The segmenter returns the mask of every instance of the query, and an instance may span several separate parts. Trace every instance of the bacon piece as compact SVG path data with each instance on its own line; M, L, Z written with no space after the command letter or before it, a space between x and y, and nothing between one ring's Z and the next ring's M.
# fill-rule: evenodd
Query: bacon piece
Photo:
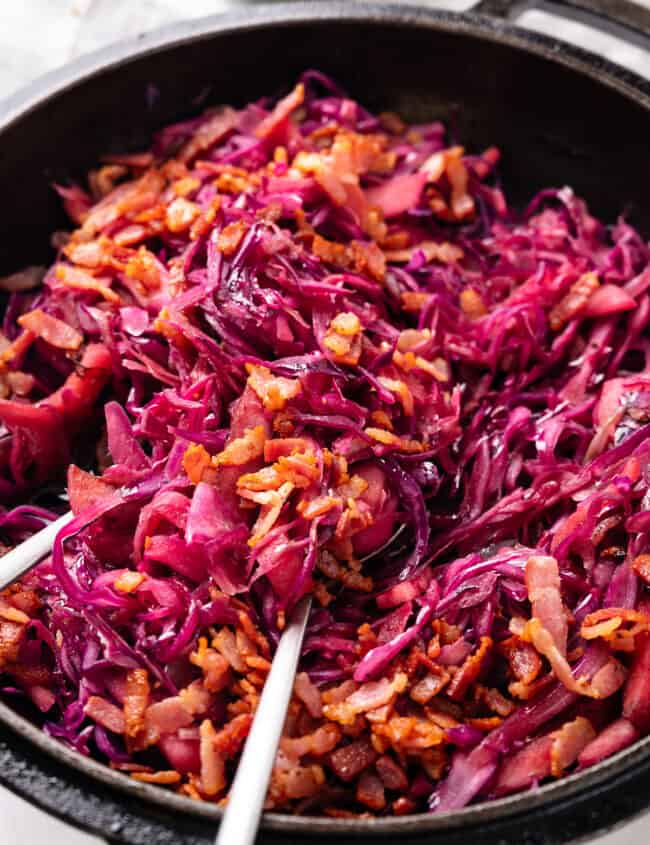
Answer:
M558 730L550 734L553 740L550 752L551 774L556 777L560 777L568 766L575 762L579 755L595 737L595 732L589 720L579 716L575 720L566 723Z
M581 769L595 764L630 745L638 739L641 734L632 722L625 718L620 718L606 727L602 732L588 743L579 754L578 759Z
M18 660L21 646L25 636L26 626L24 621L17 621L4 618L0 618L0 668L9 663L16 663Z
M305 91L303 83L298 83L292 91L277 103L272 112L266 117L262 121L257 127L255 131L255 135L262 140L267 140L276 135L279 129L281 129L288 119L293 111L299 107L304 101Z
M499 643L499 650L505 655L514 676L518 681L526 685L533 683L539 674L542 666L541 660L533 646L518 637L514 636Z
M142 583L146 580L146 576L142 573L129 570L123 570L115 579L113 583L113 588L118 591L129 594L135 592Z
M203 683L206 690L213 693L221 691L228 683L230 679L230 665L224 656L213 649L207 647L207 640L201 636L199 643L199 648L190 654L190 662L202 669L203 673Z
M375 766L381 780L386 789L399 792L405 792L408 787L408 779L405 772L402 767L395 762L391 756L387 755L383 755L377 759Z
M96 722L112 732L118 734L124 734L126 727L125 717L123 712L115 705L105 699L98 696L90 696L84 708L84 713Z
M200 207L194 203L182 197L176 197L167 207L165 221L170 232L175 233L180 233L190 228L201 212Z
M396 217L414 207L418 204L424 187L427 181L427 174L418 172L398 175L387 180L376 186L366 189L365 194L369 204L380 208L385 218Z
M636 641L636 648L629 676L626 683L623 696L623 716L631 722L641 733L646 733L650 728L650 631L640 635Z
M339 748L330 755L330 765L335 774L343 781L350 782L376 761L378 754L366 739L361 739Z
M266 410L273 412L283 410L287 402L299 395L302 389L300 381L296 379L292 379L273 375L267 367L246 364L246 369L249 374L248 383L263 403Z
M650 555L646 554L640 554L632 561L632 567L634 571L646 584L650 585Z
M438 673L429 673L417 682L411 689L409 694L412 699L420 704L426 704L435 696L442 691L449 682L451 678L450 674L445 670L441 668Z
M236 112L228 106L214 113L208 115L191 137L181 148L176 155L181 162L187 164L199 155L207 150L223 138L229 132L237 126L239 118Z
M301 672L296 675L294 686L294 691L296 695L303 703L312 717L321 719L323 711L321 696L319 690L311 681L307 672Z
M162 734L175 733L181 728L187 727L193 723L195 716L205 714L211 702L211 697L208 691L204 689L200 682L193 682L176 696L172 696L150 705L147 709L145 715L145 722L146 746L156 743Z
M411 261L418 252L423 254L426 262L437 261L441 263L450 265L456 263L463 258L464 253L460 247L448 242L423 241L412 246L400 249L385 251L386 260L392 263L406 263Z
M557 561L552 557L548 556L534 555L527 560L525 570L526 584L533 617L539 619L544 628L550 633L558 650L562 655L566 655L566 649L568 630L568 625L560 592L561 585Z
M371 681L362 685L345 700L336 704L326 704L323 710L325 716L329 719L338 722L343 725L349 725L353 724L358 714L376 709L394 701L396 697L406 689L408 682L408 677L403 673L397 673L393 679L389 681L385 676L377 681Z
M487 313L487 308L480 294L473 287L467 287L460 292L459 299L459 303L462 311L469 319L474 320L479 319Z
M373 736L385 738L390 745L399 753L406 753L433 748L444 742L445 732L434 722L432 713L431 718L422 718L415 716L403 716L393 715L386 722L373 724ZM384 743L384 748L388 747Z
M123 702L125 725L125 732L128 737L135 739L145 728L145 714L147 709L150 690L147 669L137 668L128 671L126 677L125 693Z
M568 292L550 311L548 317L550 328L554 331L559 331L567 323L582 312L589 301L599 287L600 283L596 272L586 272L572 286Z
M66 350L75 351L80 347L83 341L83 335L65 322L37 308L20 316L17 320L18 324L52 346Z
M378 812L386 806L386 800L384 786L379 777L373 772L367 770L362 772L356 787L356 798L358 802L368 807L373 811Z
M110 303L117 304L121 302L119 295L110 288L110 279L107 277L95 277L86 271L79 268L63 264L57 264L55 271L55 277L62 286L76 290L92 292L96 293Z
M492 639L489 637L481 637L478 649L466 658L463 664L453 677L447 689L447 695L453 700L460 701L465 695L468 689L475 681L479 676L484 667L487 658L492 648Z
M210 719L205 719L200 725L200 753L201 791L208 796L214 796L225 788L226 784L224 756L216 750L215 744L217 734Z
M212 641L213 647L217 649L236 672L243 674L247 671L247 666L238 648L235 636L229 628L222 627Z
M214 462L217 465L236 466L242 466L253 460L262 456L264 452L264 446L266 439L266 433L262 425L251 428L245 429L243 436L236 437L227 444L223 451L215 457Z
M180 782L182 778L180 773L174 770L150 772L132 772L130 777L141 782L159 785L172 785Z
M248 224L242 220L237 220L227 225L220 231L217 241L217 248L227 257L234 255L248 230Z
M462 158L464 150L461 146L455 146L435 153L420 167L420 171L427 174L427 181L436 182L445 174L451 189L449 205L440 197L433 198L440 200L440 204L436 203L431 207L437 216L443 219L448 219L459 221L473 214L475 210L475 202L467 190L468 186L469 174Z
M619 662L612 657L595 673L591 679L581 678L576 679L565 656L560 653L551 634L545 629L537 618L533 618L526 625L524 631L524 637L533 643L538 652L547 658L558 680L568 689L578 694L598 699L609 697L621 687L625 681L626 675L626 670Z
M334 750L341 740L342 734L337 725L326 723L315 731L298 738L283 737L280 742L280 747L287 756L298 759L306 755L320 757Z

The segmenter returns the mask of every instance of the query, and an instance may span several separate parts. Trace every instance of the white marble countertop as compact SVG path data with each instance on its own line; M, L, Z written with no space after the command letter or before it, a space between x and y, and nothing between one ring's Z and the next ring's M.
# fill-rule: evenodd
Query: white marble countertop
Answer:
M237 5L236 0L0 0L0 99L37 76L81 54L117 40L126 33L142 32L184 18L193 18L225 11ZM0 844L6 845L99 845L100 840L75 830L29 805L0 787ZM517 22L530 28L572 41L650 78L650 52L571 21L559 20L542 11L531 9L521 15ZM645 845L650 833L650 819L644 817L628 824L619 830L598 839L597 845ZM426 0L420 4L462 10L472 5L471 0ZM650 8L650 0L640 1Z

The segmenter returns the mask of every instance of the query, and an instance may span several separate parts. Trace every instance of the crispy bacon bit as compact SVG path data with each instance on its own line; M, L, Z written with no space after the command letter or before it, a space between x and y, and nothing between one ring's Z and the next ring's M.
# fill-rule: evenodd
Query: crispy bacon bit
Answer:
M84 713L96 722L112 732L118 734L124 734L126 727L125 715L118 707L105 699L94 695L90 696L84 708Z
M233 439L226 446L223 451L216 456L213 462L218 466L241 466L263 455L266 438L266 434L263 426L259 425L251 429L245 429L243 436Z
M480 294L474 288L468 287L462 290L459 296L460 306L462 311L469 319L474 320L479 319L487 313L487 308Z
M20 316L17 321L19 325L51 345L61 349L75 351L80 347L83 341L83 335L78 331L63 321L46 313L38 308Z
M169 230L174 233L182 232L188 229L200 214L200 207L185 198L179 196L174 199L166 209L166 224Z
M146 247L141 246L136 253L130 256L125 267L125 272L128 277L136 280L142 284L147 290L157 290L161 284L163 269L155 256Z
M406 263L411 261L418 252L423 255L426 262L437 261L444 264L454 264L461 260L464 254L461 248L453 244L446 242L439 243L434 241L423 241L414 246L401 249L385 251L386 260L392 263Z
M559 650L552 636L543 626L538 618L533 618L525 625L523 637L533 643L538 652L547 658L557 678L568 689L582 695L598 699L609 697L623 685L626 677L626 669L612 657L594 675L590 680L581 677L576 679L566 658Z
M321 757L333 750L340 743L342 733L337 725L326 723L313 732L298 738L283 737L280 742L281 749L289 756L299 758L307 755Z
M191 653L190 660L193 664L200 667L203 672L203 682L206 690L213 693L218 692L226 686L229 680L229 673L230 663L224 656L208 646L206 637L200 637L197 651Z
M225 107L210 114L206 114L206 118L201 124L193 135L181 148L178 153L179 160L187 164L199 155L209 149L228 134L237 124L237 113L229 107Z
M406 689L408 678L404 673L397 673L391 682L386 677L378 681L371 681L363 685L342 702L334 704L327 704L323 709L324 715L329 719L338 722L343 725L349 725L353 724L358 714L381 707L394 701L397 696Z
M379 443L386 446L392 447L400 451L408 453L417 453L425 450L426 446L421 442L400 437L388 431L373 427L364 428L364 433Z
M216 750L216 741L218 736L210 719L205 719L201 724L199 732L200 736L201 784L201 791L208 796L214 796L224 789L226 785L224 756Z
M402 405L404 412L407 416L411 416L414 412L414 401L413 396L407 384L400 380L392 379L381 376L377 380L382 386L396 395Z
M525 570L527 591L533 614L551 635L560 654L565 655L567 642L568 628L567 620L560 592L560 579L557 561L552 557L536 555L528 559Z
M219 234L217 241L217 248L227 257L234 255L247 231L248 227L244 221L240 220L231 223L225 226Z
M645 614L632 609L611 607L609 608L602 608L590 614L585 618L581 627L581 636L588 640L599 638L605 639L613 650L628 651L635 651L635 638L640 634L650 629L650 619ZM631 627L623 627L627 624Z
M408 787L408 781L407 776L403 768L395 762L391 756L387 755L383 755L376 761L375 766L381 780L386 789L399 792L405 792Z
M646 584L650 585L650 555L646 554L643 554L638 556L633 560L632 567L636 573Z
M441 667L436 673L429 673L412 686L409 693L410 697L419 704L426 704L446 687L451 678L450 673Z
M516 680L526 685L532 684L538 676L542 666L541 659L531 644L521 640L517 635L499 643L499 649L505 656L508 661L510 669Z
M254 132L259 139L265 140L273 136L277 131L287 120L291 114L301 105L304 100L305 91L303 83L298 83L294 89L285 97L278 102L274 109L259 125Z
M301 672L296 675L294 686L294 690L298 698L302 701L312 717L321 719L323 712L322 702L320 693L318 689L311 681L306 672Z
M549 312L548 319L550 328L554 331L558 331L583 310L592 295L598 288L600 284L597 272L587 272L580 277L571 287L569 291Z
M0 618L0 668L9 663L16 663L19 657L20 649L26 633L25 619L14 620L5 618ZM9 608L4 608L5 613Z
M352 313L340 313L331 321L322 343L337 363L356 365L361 355L362 335L362 326L357 316Z
M169 771L149 772L132 772L130 776L134 779L142 782L160 785L170 785L178 783L181 781L182 777L180 773L174 770L167 770Z
M274 412L283 410L287 402L300 394L302 388L299 380L272 375L271 371L266 367L247 364L246 369L249 374L248 383L263 403L266 410Z
M123 706L124 710L125 732L127 737L134 739L145 729L145 715L148 705L150 689L147 670L138 668L127 671Z
M378 776L371 771L365 770L361 775L357 784L356 793L357 802L363 804L376 812L378 812L386 806L386 800L383 783Z
M410 350L403 354L398 348L393 355L393 363L408 373L412 370L420 370L430 375L439 382L448 382L450 378L450 369L448 364L443 358L437 357L432 362L422 356L416 355Z
M582 751L595 737L595 732L590 722L585 717L577 717L574 721L566 723L558 730L550 734L553 740L550 751L550 773L556 777L560 777L566 768L574 762Z
M479 646L475 653L466 658L463 664L453 677L447 689L447 695L453 700L459 701L463 699L469 687L479 676L484 667L487 658L492 648L492 638L483 636L480 641Z
M392 716L386 722L373 724L373 740L379 740L377 744L384 753L390 745L399 753L405 753L419 751L432 748L444 742L445 732L431 719L412 716Z
M346 782L350 782L376 761L378 755L366 739L362 739L338 748L332 752L329 759L331 767L337 777Z
M512 702L506 698L496 688L487 688L480 685L476 685L474 692L475 699L484 703L488 708L499 716L504 718L508 716L513 712L514 706Z
M206 471L212 466L212 458L203 445L199 444L192 444L185 450L182 461L184 470L192 483L198 485L202 480Z
M474 214L475 208L474 200L467 191L469 178L467 169L462 159L464 152L462 147L456 146L433 154L420 168L422 172L426 173L430 182L438 182L445 174L451 189L448 205L440 194L435 195L436 202L431 203L432 209L437 216L444 220L460 221Z
M56 266L55 275L58 282L65 287L77 290L97 293L103 298L109 302L115 304L120 303L120 298L118 294L109 287L110 278L102 277L95 277L83 270L69 265L60 264Z
M146 576L142 573L129 570L125 570L117 577L113 583L113 587L120 592L127 593L132 593L146 580Z

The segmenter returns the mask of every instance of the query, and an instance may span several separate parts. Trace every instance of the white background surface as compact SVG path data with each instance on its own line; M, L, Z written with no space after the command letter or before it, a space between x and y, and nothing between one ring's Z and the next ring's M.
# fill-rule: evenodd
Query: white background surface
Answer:
M222 12L236 5L235 0L0 0L0 99L26 82L78 55L137 32L145 31L182 18L195 17ZM100 840L79 832L33 808L0 787L0 845L99 845ZM528 27L572 41L650 78L650 53L570 21L558 20L541 11L528 10L517 21ZM632 822L616 832L600 838L597 845L646 845L650 835L650 817ZM447 0L439 3L426 1L420 4L463 10L472 4L466 0ZM650 7L650 0L643 0L643 4Z

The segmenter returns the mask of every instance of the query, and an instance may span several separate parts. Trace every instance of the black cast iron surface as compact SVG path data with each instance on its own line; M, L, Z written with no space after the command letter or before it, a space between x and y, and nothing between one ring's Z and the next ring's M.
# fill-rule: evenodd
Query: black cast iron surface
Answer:
M49 183L84 172L103 152L142 148L155 128L198 109L194 98L201 94L205 103L243 103L260 95L286 88L303 69L315 66L333 75L370 108L397 110L410 120L441 118L473 149L497 143L505 152L503 173L510 195L521 205L540 187L569 183L607 220L626 207L633 221L650 235L650 171L647 153L650 130L650 83L582 50L487 17L401 7L358 6L340 1L249 9L238 14L175 25L160 32L98 52L36 82L8 102L0 119L0 195L11 198L11 213L0 214L0 268L3 273L21 265L50 260L49 234L66 223ZM480 843L558 843L586 836L622 821L647 807L650 790L650 740L577 777L572 777L534 792L442 816L416 816L367 822L267 816L261 840L269 845L306 842L327 835L346 845L364 836L371 840L397 835L405 845L426 840L460 845L472 837ZM66 820L118 842L201 844L213 841L218 815L213 805L198 804L129 779L71 753L0 704L0 782ZM484 10L508 14L513 0L484 0ZM605 14L612 13L612 0L575 0L574 7L597 4ZM154 83L158 93L154 108L146 108L146 93Z

